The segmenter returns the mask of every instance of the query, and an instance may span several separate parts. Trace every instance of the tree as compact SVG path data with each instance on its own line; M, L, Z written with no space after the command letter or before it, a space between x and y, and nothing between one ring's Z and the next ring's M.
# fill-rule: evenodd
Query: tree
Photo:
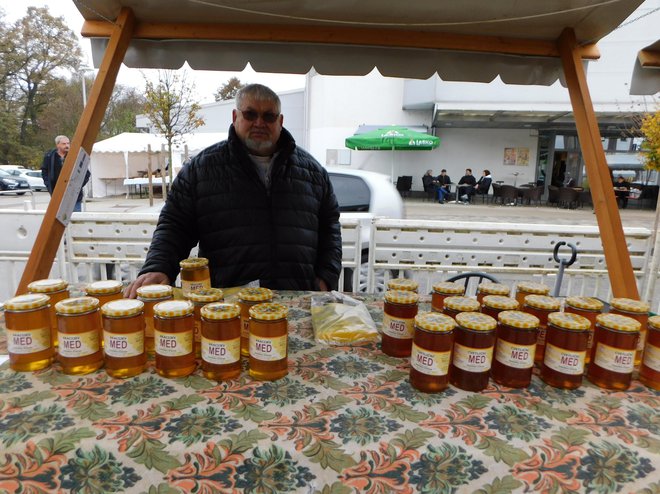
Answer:
M644 137L641 147L644 152L642 158L647 169L660 171L660 110L657 110L653 113L646 114L642 119L640 129Z
M238 91L246 85L240 81L237 77L232 77L219 88L214 95L215 101L225 101L229 100L234 99Z

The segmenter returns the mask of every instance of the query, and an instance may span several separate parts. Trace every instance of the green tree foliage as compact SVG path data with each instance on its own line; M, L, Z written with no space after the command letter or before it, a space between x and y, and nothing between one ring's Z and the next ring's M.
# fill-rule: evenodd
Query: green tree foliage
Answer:
M246 85L240 81L237 77L231 77L228 81L221 86L214 94L215 101L224 101L231 100L235 98L237 92Z
M644 136L644 140L641 147L645 153L642 154L646 168L654 170L660 171L660 110L657 110L653 113L649 113L642 118L640 129Z

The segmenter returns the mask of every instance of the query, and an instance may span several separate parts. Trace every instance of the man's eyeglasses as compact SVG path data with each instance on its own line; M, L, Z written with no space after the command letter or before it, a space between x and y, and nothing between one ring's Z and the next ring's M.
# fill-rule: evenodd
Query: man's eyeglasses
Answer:
M256 111L252 110L243 110L237 109L242 115L245 120L250 121L256 121L260 117L265 122L269 124L275 123L280 115L272 112L268 112L260 113Z

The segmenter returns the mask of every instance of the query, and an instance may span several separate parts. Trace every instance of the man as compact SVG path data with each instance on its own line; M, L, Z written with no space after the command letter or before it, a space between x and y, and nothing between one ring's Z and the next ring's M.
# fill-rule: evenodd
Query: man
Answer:
M55 139L56 148L51 150L44 155L41 168L42 176L45 185L52 196L65 160L70 148L70 141L68 137L63 135L58 135ZM74 207L74 212L80 212L82 208L83 193L81 188ZM88 181L91 173L87 171L85 178L83 182L83 187Z
M621 209L625 209L627 208L630 191L630 185L621 174L617 177L617 181L614 186L615 193L617 201L620 205Z
M457 197L464 203L469 203L471 197L474 193L475 189L475 186L477 182L475 178L472 174L472 170L469 168L467 168L464 176L460 180L458 184L457 191Z
M212 285L216 287L240 286L258 279L261 286L277 289L302 290L328 290L336 287L340 273L342 251L338 204L327 172L310 154L298 147L290 133L284 128L279 97L269 88L254 83L241 89L237 94L228 139L206 148L181 169L176 177L161 213L145 263L138 277L125 291L126 297L135 297L137 288L146 284L173 284L177 276L180 260L189 256L191 248L199 242L199 256L208 258Z
M433 176L433 172L429 169L425 173L422 178L423 187L428 196L431 197L435 196L436 191L437 183L436 177Z
M484 169L482 175L477 182L474 188L475 193L484 195L488 194L492 181L492 177L490 172L488 169Z
M439 203L444 204L446 198L450 193L450 189L451 179L446 173L446 169L442 169L440 174L437 178L438 190L438 199Z

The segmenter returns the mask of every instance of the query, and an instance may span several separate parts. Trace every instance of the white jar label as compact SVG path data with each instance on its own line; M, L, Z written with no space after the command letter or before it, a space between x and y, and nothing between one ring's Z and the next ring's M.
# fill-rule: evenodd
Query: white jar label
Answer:
M631 373L634 368L634 359L636 351L634 350L625 350L612 347L598 342L594 356L594 363L604 369L614 372L626 374Z
M646 339L646 335L647 331L644 327L640 332L639 338L637 346L637 351L642 352L644 349Z
M177 333L164 333L154 329L155 343L155 352L159 355L167 357L178 357L190 354L193 350L193 331L188 331Z
M393 338L400 339L412 339L414 331L414 319L406 319L393 317L384 313L382 327L383 333Z
M441 352L436 352L427 350L419 347L413 342L410 360L412 367L419 372L426 375L437 376L443 376L448 374L449 366L451 355L451 351Z
M539 325L539 329L537 337L537 345L541 345L541 346L545 345L546 335L546 331L547 331L546 327L541 325L540 327Z
M189 281L181 280L182 288L182 292L184 296L186 296L196 290L201 289L206 289L211 288L210 279L206 279L198 281Z
M488 371L490 369L493 355L493 347L483 348L473 348L454 343L453 364L454 366L464 371L469 372L480 373Z
M124 334L112 333L104 331L104 349L105 355L117 358L124 358L137 356L144 353L144 335L142 331Z
M519 369L533 368L536 344L528 345L514 344L502 339L498 339L495 357L497 361L507 366Z
M281 360L287 357L287 353L288 335L272 338L257 336L250 334L249 339L249 355L253 358L264 361L276 361Z
M564 349L551 344L547 344L545 349L544 360L544 365L557 372L569 375L583 375L584 369L586 354L586 350L581 352Z
M648 344L644 352L643 363L645 366L657 372L660 372L660 348L650 344Z
M30 354L40 352L51 347L51 332L50 327L44 327L31 330L7 330L7 338L8 352L14 354Z
M100 342L99 331L95 330L76 334L67 334L58 332L59 354L64 357L69 358L81 357L94 354L100 350Z
M241 337L248 339L250 334L249 330L250 328L249 321L249 317L245 318L241 317Z
M240 338L236 338L231 340L214 340L208 339L202 336L201 343L201 353L203 361L217 365L225 365L234 363L240 360Z

